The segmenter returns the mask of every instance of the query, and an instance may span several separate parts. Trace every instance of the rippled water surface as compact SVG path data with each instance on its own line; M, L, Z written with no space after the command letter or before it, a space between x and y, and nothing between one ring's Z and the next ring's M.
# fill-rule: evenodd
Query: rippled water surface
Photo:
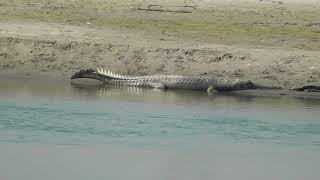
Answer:
M0 179L43 179L182 179L320 179L320 100L279 97L236 96L228 94L211 94L189 91L164 91L128 88L109 88L97 85L72 85L67 81L20 78L1 78L0 83L0 160Z

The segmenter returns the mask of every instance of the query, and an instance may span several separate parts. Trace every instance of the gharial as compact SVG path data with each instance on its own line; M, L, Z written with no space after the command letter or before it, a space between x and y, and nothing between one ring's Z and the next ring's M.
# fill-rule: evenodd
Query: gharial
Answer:
M201 75L202 76L191 76L169 75L157 75L135 76L130 76L120 75L113 73L108 70L98 69L87 69L85 70L81 70L77 72L72 75L71 79L85 78L89 78L99 80L108 85L123 86L147 87L150 88L173 89L205 90L209 92L213 90L218 91L232 91L254 89L282 89L274 86L266 86L253 83L251 80L237 80L233 81Z

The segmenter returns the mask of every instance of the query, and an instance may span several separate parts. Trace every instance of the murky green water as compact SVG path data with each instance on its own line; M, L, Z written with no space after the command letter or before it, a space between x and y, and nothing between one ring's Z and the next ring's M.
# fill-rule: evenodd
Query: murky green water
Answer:
M201 92L183 91L162 91L130 88L116 89L90 85L84 86L72 85L68 82L58 80L9 78L0 80L0 158L8 161L0 161L0 179L19 179L19 174L30 179L59 179L60 175L64 179L83 179L98 176L92 179L206 179L265 179L281 177L278 179L320 179L320 172L316 170L320 165L320 101L316 100L281 97L265 97L221 95L210 95ZM28 164L23 160L19 161L20 158L38 162L33 166L28 166L31 171L25 171L18 164ZM50 171L50 161L60 171L64 172L66 176ZM100 170L95 171L89 170L85 172L80 169L89 166ZM33 173L42 168L42 172L48 172L49 176ZM70 169L74 169L71 172L60 166L64 164ZM113 171L105 174L104 166ZM228 169L233 167L234 175L228 173ZM163 158L171 161L167 163L161 162ZM100 161L107 157L113 161ZM128 172L128 176L115 171L123 172ZM18 173L12 169L18 166ZM51 152L44 157L43 152ZM283 172L275 167L284 168ZM256 172L251 172L253 166ZM79 165L80 162L88 165ZM8 157L15 159L13 162Z

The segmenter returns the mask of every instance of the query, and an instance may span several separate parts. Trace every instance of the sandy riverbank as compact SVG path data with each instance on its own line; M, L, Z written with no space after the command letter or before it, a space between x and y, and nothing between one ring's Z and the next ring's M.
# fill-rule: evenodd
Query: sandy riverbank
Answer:
M288 88L312 84L320 85L320 22L318 18L320 14L320 8L316 1L309 0L302 3L298 1L256 1L252 0L226 1L114 1L99 0L91 1L87 0L71 1L33 1L17 0L8 2L0 0L0 73L53 74L57 76L69 77L72 73L82 68L106 68L118 73L135 75L142 74L181 74L185 75L200 74L207 74L221 77L249 79L265 84L282 86Z

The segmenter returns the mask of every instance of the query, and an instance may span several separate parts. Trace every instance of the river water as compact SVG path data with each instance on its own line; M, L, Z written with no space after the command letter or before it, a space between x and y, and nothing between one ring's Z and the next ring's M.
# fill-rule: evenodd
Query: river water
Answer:
M320 100L284 97L261 97L224 94L208 94L204 92L182 91L166 91L130 88L109 88L99 85L72 85L69 81L61 80L18 78L0 78L0 179L12 180L21 179L137 179L206 179L280 179L284 180L303 179L320 179Z

